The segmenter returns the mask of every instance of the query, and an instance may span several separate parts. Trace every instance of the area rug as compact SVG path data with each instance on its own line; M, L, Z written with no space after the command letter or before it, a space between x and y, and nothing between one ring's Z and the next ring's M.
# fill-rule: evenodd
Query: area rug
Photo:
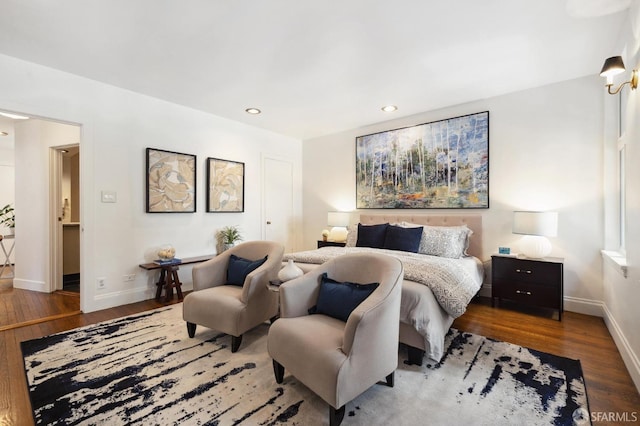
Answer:
M266 350L268 324L261 325L245 335L239 351L231 354L229 337L199 326L195 338L188 338L185 324L181 316L182 304L152 311L21 343L35 423L57 425L103 424L186 425L319 425L328 424L328 406L286 371L284 382L278 386L273 376L272 364ZM447 336L445 357L438 363L426 363L422 367L406 365L405 351L401 350L394 388L377 384L346 406L344 425L480 425L518 424L535 425L572 425L575 420L590 422L585 385L579 361L556 356L452 329Z

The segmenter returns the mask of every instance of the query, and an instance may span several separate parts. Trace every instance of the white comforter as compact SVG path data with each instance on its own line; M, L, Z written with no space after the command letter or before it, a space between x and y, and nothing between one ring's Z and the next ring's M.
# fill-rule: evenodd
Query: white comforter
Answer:
M366 252L373 251L383 253L398 258L403 262L405 280L414 281L428 286L443 309L452 317L457 318L465 312L468 304L481 287L482 280L470 272L459 259L452 259L426 255L390 250L361 247L324 247L320 249L287 254L284 255L284 260L292 259L296 262L316 264L321 264L333 258L347 253Z

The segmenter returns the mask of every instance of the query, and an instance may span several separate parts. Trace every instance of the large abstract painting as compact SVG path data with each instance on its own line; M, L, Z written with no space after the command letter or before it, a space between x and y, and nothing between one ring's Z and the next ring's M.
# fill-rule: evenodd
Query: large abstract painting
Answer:
M244 212L244 163L213 158L208 158L207 163L207 212Z
M472 114L429 123L362 136L356 138L356 208L366 209L489 208L489 111L479 113Z
M196 212L196 193L195 189L196 177L196 155L146 148L147 156L146 160L147 180L146 190L147 194L146 211L152 213Z

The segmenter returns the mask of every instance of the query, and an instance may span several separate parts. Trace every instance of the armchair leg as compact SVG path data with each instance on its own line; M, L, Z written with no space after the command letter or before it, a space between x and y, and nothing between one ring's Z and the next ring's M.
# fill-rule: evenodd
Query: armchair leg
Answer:
M241 344L242 340L242 335L238 336L231 336L232 340L232 345L231 349L232 353L233 353L237 352Z
M196 326L196 324L188 322L186 324L189 337L192 338L195 336Z
M386 377L386 385L389 387L394 387L394 383L395 371L393 372L387 376Z
M423 361L423 358L425 354L425 351L411 346L407 346L408 350L408 364L411 365L416 365L421 366Z
M345 410L346 405L344 405L338 409L336 409L332 406L328 407L330 408L330 426L339 426L344 418Z
M284 366L280 364L276 361L272 359L274 373L276 382L280 385L283 381L284 371Z

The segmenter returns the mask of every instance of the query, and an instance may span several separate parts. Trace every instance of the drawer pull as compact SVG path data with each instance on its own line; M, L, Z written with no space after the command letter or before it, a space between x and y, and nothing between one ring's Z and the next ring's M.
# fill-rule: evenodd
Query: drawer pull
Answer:
M531 295L532 293L529 291L524 291L516 290L516 293L519 294Z
M523 273L530 274L533 272L530 270L526 270L516 269L517 274L518 273Z

